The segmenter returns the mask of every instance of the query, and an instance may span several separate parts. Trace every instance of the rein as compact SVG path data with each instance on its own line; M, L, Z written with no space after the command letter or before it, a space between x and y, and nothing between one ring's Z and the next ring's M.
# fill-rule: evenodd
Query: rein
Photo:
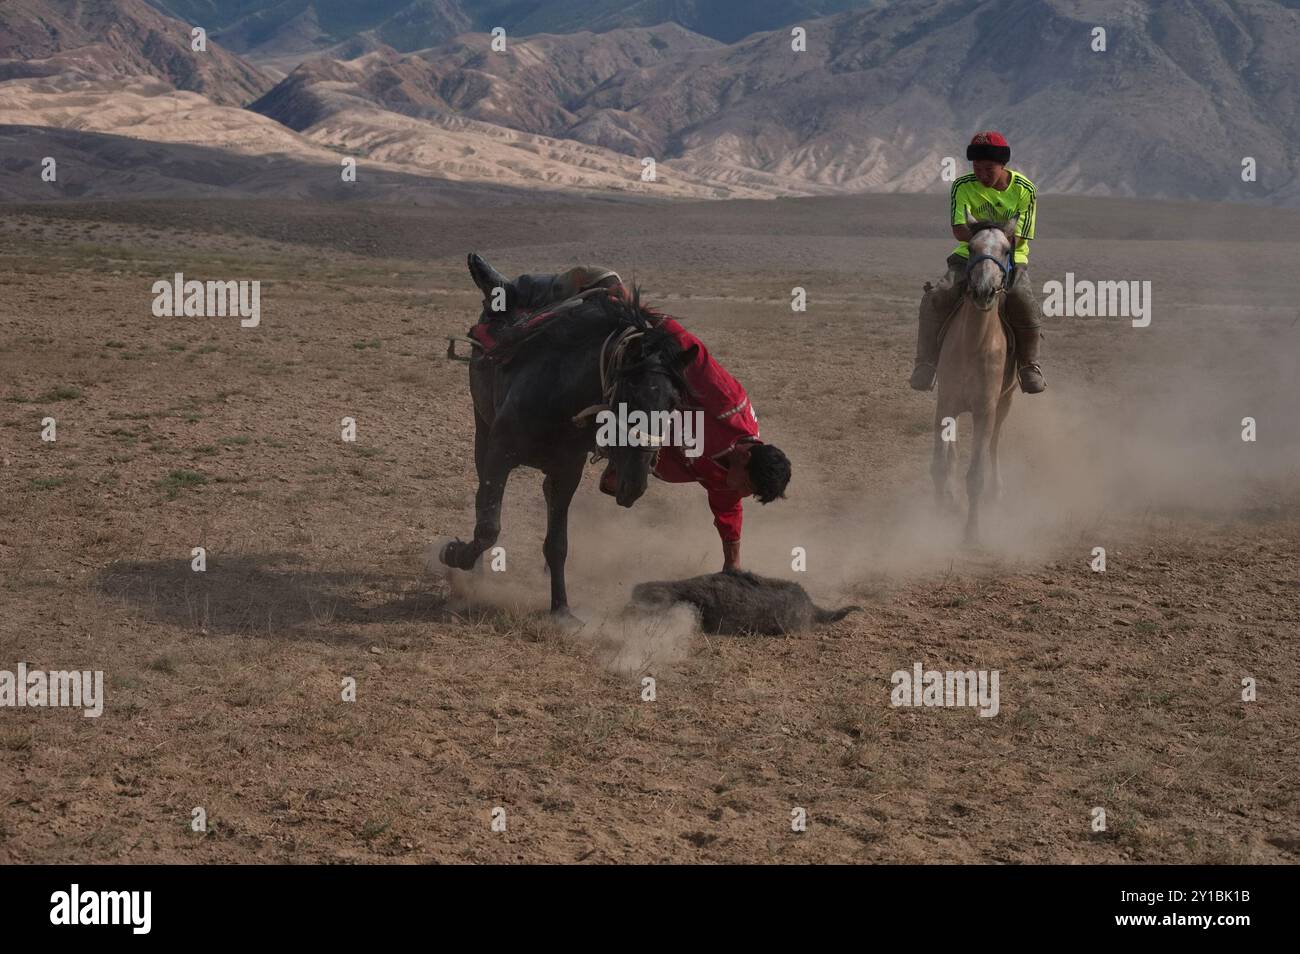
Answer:
M611 332L602 345L599 360L599 365L603 403L592 405L584 409L572 418L574 424L581 426L601 412L612 409L616 375L620 371L628 348L633 340L640 337L645 333L628 326Z
M628 349L633 341L643 336L644 332L629 326L611 332L602 345L599 362L603 403L592 405L584 409L572 418L573 423L579 427L584 426L602 412L611 411L618 375L625 370L624 364ZM594 463L609 456L606 448L598 447L590 454L590 462ZM653 448L649 465L651 472L657 466L661 447L656 443Z
M1014 258L1015 254L1015 243L1013 239L1007 254L1007 261L1005 262L995 256L984 254L970 257L967 262L966 271L969 286L969 276L972 269L976 264L982 261L991 261L997 266L1002 274L1002 282L997 291L998 294L1005 294L1014 283L1016 270ZM973 239L978 232L998 227L991 224L972 232L970 238Z

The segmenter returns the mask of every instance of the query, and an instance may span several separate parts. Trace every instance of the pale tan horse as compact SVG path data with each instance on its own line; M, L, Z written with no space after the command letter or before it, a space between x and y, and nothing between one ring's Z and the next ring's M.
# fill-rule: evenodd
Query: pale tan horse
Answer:
M957 417L964 412L971 413L973 446L966 479L968 506L965 540L968 544L978 543L980 506L984 501L986 472L992 475L991 500L996 500L1002 491L997 451L1000 431L1009 410L1016 383L1015 369L999 314L1019 220L997 223L975 222L967 212L967 226L972 229L966 291L946 327L937 368L937 396L934 449L931 469L938 506L955 510L956 504L949 482L956 458Z

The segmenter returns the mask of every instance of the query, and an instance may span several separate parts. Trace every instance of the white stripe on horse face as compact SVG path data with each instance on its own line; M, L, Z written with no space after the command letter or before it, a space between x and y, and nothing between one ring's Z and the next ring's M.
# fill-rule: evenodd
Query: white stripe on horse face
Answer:
M990 256L998 262L1008 264L1011 248L1011 242L1000 228L985 228L974 234L969 243L970 256L968 261L973 261L981 255ZM967 278L970 289L977 297L989 297L1004 283L1005 274L994 261L983 259L970 266Z
M969 266L967 278L970 291L979 303L990 300L1005 280L1005 274L996 262L1007 263L1011 252L1011 242L1000 228L985 228L975 233L969 242L970 256L968 261L975 263ZM986 258L976 261L981 256L990 256L993 260Z
M968 277L968 286L972 295L982 304L996 294L1003 281L1003 274L994 261L986 259L976 263L970 270Z
M1010 250L1010 241L1002 230L997 228L983 229L972 236L968 244L972 258L981 255L989 255L1000 260L1005 260Z

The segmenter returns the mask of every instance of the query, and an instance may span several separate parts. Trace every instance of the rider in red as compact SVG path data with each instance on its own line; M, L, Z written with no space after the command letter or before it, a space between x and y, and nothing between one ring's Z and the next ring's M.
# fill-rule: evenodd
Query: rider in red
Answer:
M701 409L704 419L702 452L696 457L687 456L683 447L665 446L660 449L654 475L671 483L699 483L705 488L723 548L724 569L739 569L744 497L755 496L763 505L783 497L792 472L789 460L779 448L759 440L758 420L742 385L714 359L702 342L673 319L664 317L662 324L686 352L694 345L698 352L682 372L692 393L690 410ZM521 275L506 287L522 304L535 308L568 298L592 287L622 284L617 274L609 269L582 266L557 275ZM601 491L614 495L617 478L612 461L601 476Z
M724 569L739 569L744 497L755 496L764 504L783 497L792 469L783 451L759 440L758 420L743 386L714 359L702 342L670 317L660 323L674 337L685 352L693 346L698 350L683 372L692 394L693 407L703 410L703 449L697 457L687 456L683 447L667 445L660 450L654 474L661 479L673 483L697 482L705 488L723 548ZM612 461L602 476L601 490L613 495L617 479Z

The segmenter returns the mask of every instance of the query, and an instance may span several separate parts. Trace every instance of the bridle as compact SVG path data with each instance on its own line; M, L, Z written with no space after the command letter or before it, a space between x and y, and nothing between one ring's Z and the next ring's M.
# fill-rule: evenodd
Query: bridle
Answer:
M581 426L601 412L611 410L618 377L622 370L627 351L631 343L645 333L632 326L627 326L615 330L609 334L602 345L599 357L599 368L603 402L587 407L572 418L574 424Z
M627 352L632 342L644 336L645 332L633 326L627 326L611 332L602 345L599 358L599 364L603 403L592 405L584 409L572 418L573 423L581 427L604 411L612 411L619 377L634 366L626 366ZM591 464L608 456L606 449L599 447L591 453ZM651 452L650 471L657 466L660 446L656 443ZM669 376L667 371L656 370L651 372Z
M1010 245L1005 262L996 256L985 254L976 255L969 258L966 269L967 283L969 288L969 278L971 271L976 264L982 261L990 261L997 265L1002 275L1002 280L995 294L1004 294L1014 286L1016 268L1014 260L1015 252L1015 244L1014 239ZM971 233L971 239L981 231L998 228L995 224L989 222Z

